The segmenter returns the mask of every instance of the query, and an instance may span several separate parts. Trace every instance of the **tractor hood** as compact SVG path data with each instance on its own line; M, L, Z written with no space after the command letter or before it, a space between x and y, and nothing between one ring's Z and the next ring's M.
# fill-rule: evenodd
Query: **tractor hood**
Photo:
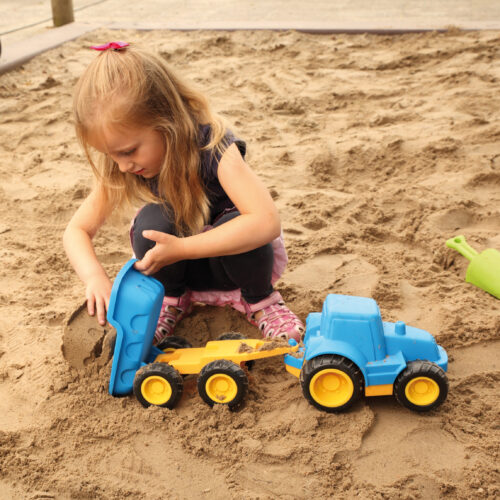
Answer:
M435 363L447 370L447 355L443 348L437 344L433 336L427 331L407 325L400 321L396 323L383 322L384 335L386 340L387 355L392 355L401 351L407 362L419 359L424 359Z

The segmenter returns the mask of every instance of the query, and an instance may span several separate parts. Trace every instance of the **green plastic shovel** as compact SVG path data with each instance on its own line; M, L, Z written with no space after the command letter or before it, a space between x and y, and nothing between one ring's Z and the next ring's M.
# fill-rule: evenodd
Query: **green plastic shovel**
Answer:
M445 241L448 247L458 251L461 255L467 258L470 262L466 272L466 281L486 291L495 297L500 299L500 252L494 249L487 249L479 253L467 244L464 236L460 235Z

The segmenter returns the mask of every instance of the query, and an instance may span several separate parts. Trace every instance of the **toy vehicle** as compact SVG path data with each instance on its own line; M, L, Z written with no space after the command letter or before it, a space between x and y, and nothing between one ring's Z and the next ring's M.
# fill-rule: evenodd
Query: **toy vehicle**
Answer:
M156 405L172 409L183 395L183 375L198 374L198 391L203 400L210 405L225 404L234 409L243 401L247 390L248 381L244 366L251 364L254 360L298 351L298 346L291 346L284 342L247 339L236 333L223 334L219 340L208 342L205 347L192 348L188 342L179 337L171 337L161 346L164 350L152 345L154 335L164 296L163 284L153 278L145 276L132 267L136 259L131 259L121 270L113 284L108 311L108 321L117 330L109 388L110 395L118 396L133 393L143 406Z
M231 408L237 407L243 400L247 391L248 379L243 366L249 362L257 359L290 353L297 350L298 346L292 347L284 343L281 345L264 340L236 338L211 341L207 343L205 347L197 348L166 349L164 353L158 355L153 363L142 366L136 373L133 385L134 393L143 406L155 405L173 408L178 401L182 394L183 381L181 375L198 374L198 391L203 400L212 407L215 403L226 404Z
M362 391L367 396L394 395L400 403L410 409L421 412L436 408L446 399L448 390L447 370L448 358L445 350L437 344L431 334L423 330L408 326L401 322L393 323L383 322L378 306L373 299L368 298L331 294L326 297L321 313L312 313L307 317L304 344L298 353L285 356L286 370L299 378L304 395L312 405L327 412L338 412L346 409L361 397Z

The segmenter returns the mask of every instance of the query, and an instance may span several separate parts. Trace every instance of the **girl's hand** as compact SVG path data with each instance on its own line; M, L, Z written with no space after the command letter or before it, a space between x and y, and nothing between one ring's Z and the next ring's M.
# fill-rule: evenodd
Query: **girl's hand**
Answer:
M100 274L93 276L87 281L86 293L88 314L93 317L97 313L98 323L104 326L106 323L106 312L108 308L112 285L110 279L104 274Z
M142 235L146 238L156 242L156 245L145 254L142 260L135 263L134 268L146 275L150 275L154 274L164 267L179 261L185 259L184 246L183 239L169 234L151 230L145 230Z

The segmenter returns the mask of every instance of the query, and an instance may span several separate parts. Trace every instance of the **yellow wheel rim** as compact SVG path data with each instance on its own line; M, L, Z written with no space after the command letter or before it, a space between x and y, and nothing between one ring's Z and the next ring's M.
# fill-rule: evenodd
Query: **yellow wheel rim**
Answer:
M438 384L433 380L427 377L417 377L410 380L405 387L405 394L408 400L415 405L420 406L426 406L435 402L439 396L440 392Z
M354 386L352 381L348 374L340 370L334 369L325 369L316 373L312 378L309 385L310 393L312 397L316 402L325 407L338 407L343 405L351 399L354 391Z
M172 388L169 382L161 376L155 375L145 378L141 385L141 393L144 399L149 403L155 405L161 405L168 402L172 395Z
M235 380L229 375L222 373L218 373L211 376L206 382L205 386L206 392L210 399L217 403L229 403L235 398L238 392L238 387Z

